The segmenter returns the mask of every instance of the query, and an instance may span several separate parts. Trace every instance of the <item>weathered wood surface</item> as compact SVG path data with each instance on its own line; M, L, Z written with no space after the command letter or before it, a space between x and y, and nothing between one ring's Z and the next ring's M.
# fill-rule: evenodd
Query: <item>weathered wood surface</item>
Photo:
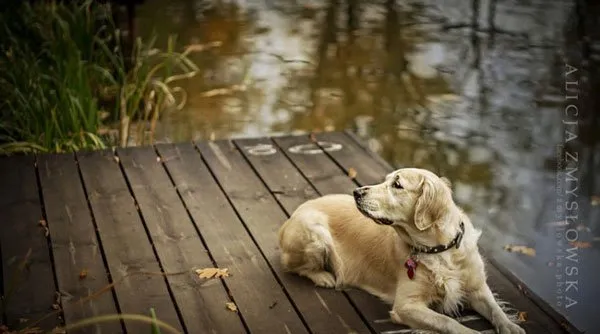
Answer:
M165 279L161 274L161 268L138 212L135 200L128 187L120 168L120 164L112 152L106 151L77 153L77 156L87 194L100 237L100 241L107 261L110 276L115 284L114 288L121 313L150 315L150 308L154 308L156 312L162 319L178 329L182 328L175 306L172 302ZM125 325L127 332L140 333L147 329L147 325L140 322L126 321Z
M14 329L29 325L51 311L56 299L56 289L50 254L48 250L48 241L44 228L40 223L44 218L38 189L35 162L35 158L30 156L19 156L3 161L0 165L0 244L2 258L3 288L3 310L7 325ZM36 325L51 329L58 324L58 317L51 315Z
M43 155L38 158L38 167L41 187L44 200L48 225L51 241L58 287L61 297L61 304L64 310L65 322L71 323L91 317L106 314L114 314L118 312L113 293L105 293L91 299L91 295L109 284L102 253L97 237L91 214L81 181L74 156L70 154ZM120 323L115 322L98 323L89 328L82 329L76 332L81 333L93 331L119 333L123 331Z
M299 205L308 199L330 193L350 193L356 186L379 182L392 169L386 162L376 158L349 133L323 133L311 138L307 135L180 144L167 144L150 147L59 155L42 155L36 158L19 156L0 159L0 238L2 254L3 295L10 295L2 316L10 328L22 328L49 313L37 326L49 330L62 323L71 324L89 317L119 313L149 314L152 307L159 318L184 333L411 333L408 328L391 323L388 316L389 306L364 292L353 289L339 291L315 287L306 279L284 272L280 265L277 232L280 226ZM489 265L489 280L492 287L513 309L528 312L527 333L560 333L564 330L533 302L501 270ZM149 324L127 321L122 325L119 321L100 324L77 331L100 333L149 333ZM475 313L466 310L457 320L477 330L489 330L492 326ZM231 276L218 279L200 279L194 270L208 267L228 268ZM43 219L48 223L48 236L39 222ZM226 303L236 304L237 311L228 310Z

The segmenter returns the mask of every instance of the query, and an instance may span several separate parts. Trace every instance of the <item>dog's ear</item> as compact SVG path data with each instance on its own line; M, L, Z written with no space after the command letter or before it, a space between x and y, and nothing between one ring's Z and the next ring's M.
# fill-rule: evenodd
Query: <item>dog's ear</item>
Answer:
M441 196L437 193L441 190L436 188L432 181L425 179L422 182L422 192L416 203L414 218L415 225L421 232L431 227L437 220L441 218L443 214L444 206Z

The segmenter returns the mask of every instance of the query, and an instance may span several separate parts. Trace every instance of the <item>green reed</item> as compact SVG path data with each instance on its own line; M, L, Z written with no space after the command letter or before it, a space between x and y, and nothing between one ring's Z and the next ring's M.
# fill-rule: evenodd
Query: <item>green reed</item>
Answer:
M45 151L56 152L103 148L112 145L127 146L135 124L136 144L152 142L155 125L164 110L181 108L185 102L185 93L181 88L173 86L173 82L195 76L199 69L187 58L188 52L198 51L204 47L189 47L182 53L176 52L174 38L170 38L167 50L157 50L154 39L144 43L139 37L131 48L132 54L126 56L123 51L123 39L113 20L110 6L87 0L55 3L41 2L31 5L26 2L4 8L0 15L0 100L0 154L21 151ZM130 59L131 66L127 66L126 59Z

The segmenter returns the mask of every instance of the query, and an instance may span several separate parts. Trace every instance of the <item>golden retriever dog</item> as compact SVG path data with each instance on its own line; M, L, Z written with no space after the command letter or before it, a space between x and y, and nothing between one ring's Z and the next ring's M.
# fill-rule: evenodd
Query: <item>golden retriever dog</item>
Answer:
M279 232L282 265L286 270L309 278L319 287L358 287L393 305L389 315L394 322L407 325L412 328L459 334L478 333L445 314L456 314L462 305L469 305L492 323L499 334L522 334L526 331L511 321L498 304L487 284L484 263L477 244L481 231L474 228L466 214L454 203L449 181L423 169L404 168L387 175L383 183L356 189L353 195L328 195L303 203L283 225Z

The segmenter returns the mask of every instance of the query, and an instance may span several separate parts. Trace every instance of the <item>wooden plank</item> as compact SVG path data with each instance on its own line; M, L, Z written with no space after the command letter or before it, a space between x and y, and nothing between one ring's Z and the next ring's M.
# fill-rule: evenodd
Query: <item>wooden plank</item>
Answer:
M152 147L119 149L118 155L151 237L158 256L166 273L186 273L166 276L182 316L187 332L192 333L241 333L245 331L239 315L226 309L223 304L230 300L224 287L219 280L201 280L192 269L205 268L214 266L175 188Z
M554 321L534 303L527 297L521 294L518 288L500 271L492 264L488 264L488 281L493 290L498 293L501 299L510 302L514 308L527 312L529 321L523 325L525 329L528 333L563 333L564 331L557 322ZM384 175L393 171L391 166L387 166L373 159L370 159L370 153L350 136L339 133L332 133L330 134L320 134L316 136L318 140L325 140L344 144L345 150L341 150L329 153L336 162L342 169L347 171L351 167L357 169L357 175L356 179L360 185L366 185L381 182L382 178L375 173L369 173L368 171L376 170ZM484 326L482 320L477 322L466 324L471 327L479 327L478 329ZM476 314L474 311L468 310L464 313ZM488 328L492 325L487 325Z
M364 152L386 170L394 170L393 166L379 155L372 151L368 147L356 134L349 130L345 130L344 132L358 147L362 148Z
M290 153L289 150L302 145L306 148L305 152L311 152L315 149L319 150L318 146L310 141L308 136L287 136L274 138L278 146L289 158L320 194L345 193L351 193L357 186L328 156L322 153L311 154L307 153ZM389 320L389 313L390 307L382 302L377 298L361 290L355 289L346 291L353 303L368 321L371 328L379 332L396 330L407 327L392 324Z
M118 313L112 290L80 303L80 301L107 286L109 282L100 246L96 236L95 229L86 199L74 156L70 154L42 155L38 157L38 165L40 181L45 204L46 216L51 239L58 287L61 294L61 303L66 325L72 324L83 319L101 315L114 314ZM88 332L103 333L118 333L123 332L120 322L107 322L91 325L76 332L81 333ZM84 279L79 276L82 272L87 273Z
M27 326L29 321L36 320L51 312L56 298L56 290L48 242L43 228L39 223L43 216L38 189L36 172L34 164L35 160L34 156L15 156L8 158L3 158L0 162L0 219L3 227L0 231L0 243L2 258L3 281L6 324L10 329L17 329ZM59 324L58 316L51 316L36 325L45 330L50 330ZM24 324L19 319L28 319Z
M182 326L170 296L165 279L161 274L161 269L135 205L134 200L128 188L117 161L111 151L101 151L76 153L86 189L112 279L117 283L114 287L121 312L128 314L142 314L149 315L150 307L154 308L158 317L181 331ZM125 325L127 332L138 333L149 332L149 325L137 322L127 321ZM139 274L143 272L152 274Z
M270 138L252 139L236 140L235 143L238 148L243 154L263 181L269 190L275 197L289 216L298 206L307 200L317 197L319 195L312 186L298 171L295 167L279 149Z
M326 155L322 153L321 148L314 143L311 142L308 136L284 136L272 138L275 142L316 189L320 194L343 193L350 194L357 186L348 176L341 172L340 168ZM294 151L298 150L302 153L291 153L290 150Z
M254 172L239 150L232 148L226 140L217 142L203 143L198 145L207 163L219 181L222 187L259 246L261 250L304 318L312 333L368 333L369 329L344 296L340 293L330 289L315 288L309 280L285 273L280 264L280 255L278 249L278 230L287 217L261 180ZM310 197L315 197L316 193L307 182L299 187L289 181L303 179L287 159L280 152L279 154L251 156L263 162L258 168L268 169L271 186L277 187L276 194L287 211ZM268 147L258 146L266 142L275 145L268 139L239 141L239 144L248 151L254 152L258 149Z
M315 134L318 142L329 142L342 145L341 150L331 150L328 153L337 164L348 174L349 170L352 169L356 172L355 179L360 184L370 184L382 182L387 174L393 170L386 167L372 158L363 147L359 146L351 137L342 133L334 132Z
M305 327L259 251L209 170L192 144L160 145L157 148L182 198L205 242L217 266L223 268L228 268L232 275L224 280L250 332L257 333L307 333ZM254 193L239 195L252 197ZM225 306L226 299L221 304Z

